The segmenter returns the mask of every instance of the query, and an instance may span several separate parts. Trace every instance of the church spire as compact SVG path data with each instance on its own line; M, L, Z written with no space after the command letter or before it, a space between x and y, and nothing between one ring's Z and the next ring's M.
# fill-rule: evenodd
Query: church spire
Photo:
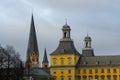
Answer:
M43 63L46 62L48 62L47 54L46 49L45 47L44 54Z
M43 68L47 68L48 66L48 62L49 64L47 56L46 48L45 48L43 60L42 65Z
M39 61L39 54L38 47L36 34L34 20L33 15L32 13L31 23L30 30L28 43L27 56L27 61L26 62L30 63L28 64L37 63L38 65Z

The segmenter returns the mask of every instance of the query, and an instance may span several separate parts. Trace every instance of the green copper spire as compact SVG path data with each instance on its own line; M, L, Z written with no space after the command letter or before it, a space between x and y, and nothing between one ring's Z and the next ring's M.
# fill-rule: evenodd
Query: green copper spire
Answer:
M32 18L31 18L31 27L30 26L29 41L28 41L28 49L27 49L27 62L30 62L31 60L30 60L30 54L34 53L35 54L39 57L39 50L38 50L37 37L36 37L36 31L35 31L34 18L33 18L33 14L32 14ZM38 59L40 59L38 58ZM39 61L39 60L38 61Z
M46 49L47 48L45 48L43 61L42 63L48 62L47 54Z

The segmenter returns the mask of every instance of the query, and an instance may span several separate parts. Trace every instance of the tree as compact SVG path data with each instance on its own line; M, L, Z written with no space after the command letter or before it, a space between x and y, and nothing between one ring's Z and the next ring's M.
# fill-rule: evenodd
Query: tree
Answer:
M22 80L23 74L23 70L22 61L21 61L19 53L15 51L15 49L11 46L6 46L6 48L0 47L0 80Z

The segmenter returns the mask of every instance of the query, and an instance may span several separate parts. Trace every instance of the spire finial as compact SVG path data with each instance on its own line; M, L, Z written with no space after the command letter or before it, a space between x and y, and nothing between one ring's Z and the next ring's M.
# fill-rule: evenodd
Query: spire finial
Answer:
M67 18L65 18L66 26L67 24Z
M88 38L89 34L87 31L87 36Z

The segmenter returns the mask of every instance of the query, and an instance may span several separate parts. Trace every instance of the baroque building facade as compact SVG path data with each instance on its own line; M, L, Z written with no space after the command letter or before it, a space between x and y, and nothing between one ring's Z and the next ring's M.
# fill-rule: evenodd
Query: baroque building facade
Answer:
M48 61L46 48L45 50L41 68L39 58L39 53L37 41L35 29L34 20L32 15L30 34L29 35L28 47L27 52L26 67L27 68L31 68L29 69L33 71L32 75L34 74L36 74L43 77L43 73L45 77L46 78L39 78L35 75L33 77L38 78L36 80L57 80L120 80L120 55L108 56L95 56L93 48L91 46L92 39L91 38L87 33L87 35L84 39L84 47L81 54L77 51L74 45L74 41L71 38L71 31L70 26L66 23L62 28L62 38L60 39L58 47L50 54L50 60L51 61ZM49 62L50 62L50 66L49 67Z
M51 67L50 69L51 75L55 77L56 80L120 80L120 55L108 56L95 56L93 48L91 46L91 42L92 40L90 36L88 34L84 39L84 48L82 50L82 54L81 54L75 49L73 41L71 38L70 33L71 30L69 25L65 24L62 29L63 35L62 40L61 38L58 46L56 50L50 54L50 63Z

